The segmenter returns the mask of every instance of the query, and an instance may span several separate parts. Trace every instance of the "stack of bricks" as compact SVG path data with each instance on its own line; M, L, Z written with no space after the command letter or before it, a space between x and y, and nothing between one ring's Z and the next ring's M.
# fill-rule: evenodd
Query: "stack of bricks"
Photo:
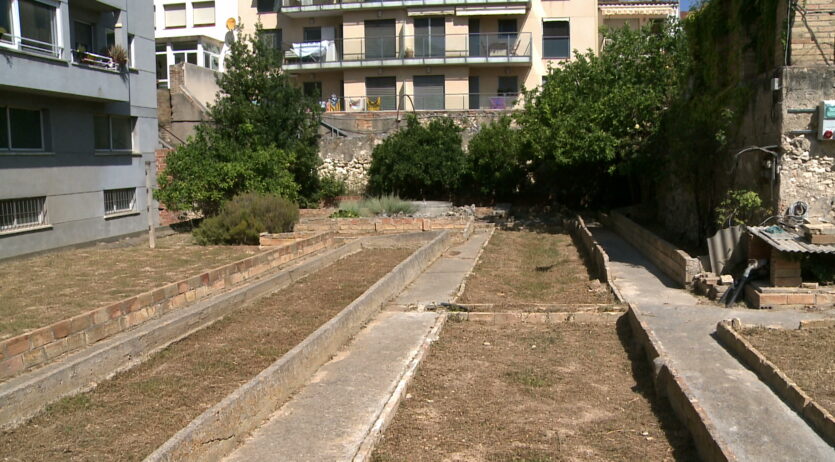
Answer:
M772 286L779 287L798 287L802 284L801 271L801 263L798 257L773 249L772 248L770 262L770 282Z
M727 291L733 287L733 277L729 275L725 275L717 276L716 274L708 272L709 273L699 273L694 279L694 287L697 293L701 295L706 296L712 300L718 300L724 297Z

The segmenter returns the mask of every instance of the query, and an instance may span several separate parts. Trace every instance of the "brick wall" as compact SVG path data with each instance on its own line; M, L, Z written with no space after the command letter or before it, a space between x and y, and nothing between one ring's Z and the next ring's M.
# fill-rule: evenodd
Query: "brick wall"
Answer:
M835 7L831 0L798 0L796 8L791 33L791 65L796 66L808 66L831 65L835 64L835 15L829 14Z
M321 233L281 247L274 248L254 256L184 279L53 324L0 342L0 380L2 380L109 337L173 310L178 309L263 274L280 265L329 246L334 242L332 233Z
M323 232L328 231L343 234L397 233L420 231L442 230L449 229L464 229L471 225L473 219L469 217L446 217L442 218L337 218L333 219L327 218L315 218L303 221L297 224L294 229L297 232Z
M160 226L166 226L184 221L178 213L168 210L163 204L159 204ZM155 151L156 165L156 172L163 172L167 165L166 161L167 155L173 150L167 149L159 149Z

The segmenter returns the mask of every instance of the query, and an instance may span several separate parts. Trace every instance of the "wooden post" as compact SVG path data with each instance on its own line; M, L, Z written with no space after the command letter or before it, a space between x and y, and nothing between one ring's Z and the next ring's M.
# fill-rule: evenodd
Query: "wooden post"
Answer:
M155 230L152 212L152 197L151 164L150 160L145 162L146 206L146 211L149 229L149 245L151 249L155 249Z

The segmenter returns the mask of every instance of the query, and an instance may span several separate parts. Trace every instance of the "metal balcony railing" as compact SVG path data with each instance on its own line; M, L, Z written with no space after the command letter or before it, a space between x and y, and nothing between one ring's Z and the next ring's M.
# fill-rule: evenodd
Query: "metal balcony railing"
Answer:
M282 9L307 9L311 10L334 9L342 9L379 8L387 6L398 6L395 4L401 4L405 6L435 6L473 4L496 4L519 3L527 3L531 0L282 0Z
M118 67L114 61L110 57L84 51L74 50L72 52L73 62L77 64L82 64L94 67L111 70L117 70Z
M319 103L326 112L364 112L383 111L460 110L512 110L519 100L519 94L514 92L492 93L436 93L400 95L394 93L394 89L390 92L381 91L364 96L331 97Z
M391 64L454 63L461 64L483 62L529 62L531 55L531 35L528 31L517 33L481 33L467 34L421 35L352 38L283 44L286 66L304 68L370 65Z
M63 48L54 43L44 42L29 38L4 33L0 39L0 46L2 46L28 52L61 58L63 54Z

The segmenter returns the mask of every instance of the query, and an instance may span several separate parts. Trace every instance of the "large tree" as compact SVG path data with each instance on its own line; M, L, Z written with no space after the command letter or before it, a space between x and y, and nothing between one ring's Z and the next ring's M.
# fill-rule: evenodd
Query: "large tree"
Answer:
M304 204L313 199L319 186L316 170L320 162L317 151L317 133L321 111L317 101L307 97L281 70L283 54L261 38L262 30L259 24L254 35L243 35L238 30L238 39L232 42L225 63L226 71L217 78L220 90L216 103L208 108L209 121L198 126L193 137L167 157L167 169L160 173L158 199L174 210L197 210L209 215L216 213L221 203L240 193L252 191L275 193Z
M603 31L603 47L598 55L592 52L578 53L572 61L551 69L541 87L526 93L526 106L517 116L536 182L563 200L578 201L589 204L605 195L613 174L625 174L641 167L650 141L656 133L663 113L678 94L682 80L681 69L687 68L679 61L686 58L686 44L677 25L668 23L638 30L620 29Z

